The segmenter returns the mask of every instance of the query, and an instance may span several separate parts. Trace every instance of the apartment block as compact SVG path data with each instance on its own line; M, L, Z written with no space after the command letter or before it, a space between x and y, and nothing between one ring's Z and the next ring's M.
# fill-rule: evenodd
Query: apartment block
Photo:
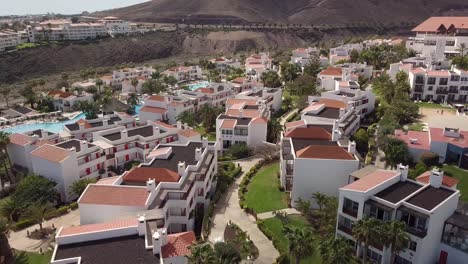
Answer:
M269 53L260 53L258 54L254 54L247 58L245 62L245 67L246 75L250 76L254 79L258 81L260 80L262 74L270 70L273 70L272 61L270 57L269 58Z
M269 88L253 86L252 89L236 94L234 99L243 99L260 101L264 103L271 111L275 112L281 110L282 100L282 89L278 88Z
M195 211L203 212L208 205L215 186L214 176L217 172L217 147L215 142L210 142L205 138L201 141L191 141L184 144L160 144L148 155L152 157L150 162L145 163L119 176L100 180L95 184L90 184L84 192L78 201L80 212L80 224L89 224L102 223L125 217L136 217L144 215L148 219L152 220L152 226L159 228L166 228L169 234L193 230L195 222Z
M338 192L339 188L345 186L348 182L348 175L359 168L359 160L356 155L356 146L354 142L350 142L344 139L335 123L334 127L329 131L321 125L309 125L301 127L297 127L287 130L282 136L280 146L280 177L281 185L290 193L291 199L291 204L295 204L300 198L314 202L312 197L313 193L318 192L331 196L338 196Z
M214 64L216 69L222 72L225 72L231 68L238 69L241 67L241 63L236 59L230 59L223 57L219 57L211 60L209 61Z
M157 221L143 215L139 217L120 219L102 223L60 228L55 238L56 243L50 264L77 263L92 263L96 264L119 263L162 263L187 264L187 257L190 253L190 246L196 243L195 233L191 231L172 234L168 234L166 228L159 228Z
M317 87L329 91L334 90L341 85L339 82L354 82L358 81L359 75L367 79L371 79L373 72L373 67L366 64L352 63L345 63L342 64L331 66L320 72L317 76ZM351 87L349 83L347 84Z
M321 98L326 99L338 100L341 101L347 105L347 107L351 106L357 111L362 118L371 113L375 110L375 96L371 89L361 90L357 83L354 84L351 82L337 82L337 84L342 84L333 91L328 91L321 93ZM316 100L320 100L320 98L310 96L308 101Z
M361 257L361 249L353 235L352 229L355 222L364 217L375 218L382 221L398 220L406 224L406 231L410 238L408 246L397 254L396 263L411 263L415 264L432 263L461 263L465 261L460 258L460 254L467 256L465 251L458 249L465 243L460 236L464 232L455 227L461 225L460 219L468 219L467 215L461 216L455 213L460 195L460 191L445 186L446 176L440 171L436 170L431 171L426 182L419 182L408 179L408 166L399 165L396 171L383 170L379 169L372 171L361 178L339 189L338 217L336 235L347 238L355 245L356 253ZM378 242L370 244L367 253L368 259L374 263L390 263L391 250ZM460 237L460 243L456 242ZM456 241L452 245L451 241Z
M80 93L76 91L72 93L64 91L66 90L63 87L62 90L56 90L50 91L45 95L49 97L53 100L55 110L65 112L76 111L75 107L78 103L83 101L92 102L94 101L92 94L84 92L80 92Z
M322 67L327 66L329 63L328 58L324 56L320 55L320 50L314 47L309 47L307 48L299 48L292 51L292 55L290 61L290 63L295 64L297 64L302 68L308 65L312 59L313 60L318 59Z
M105 17L97 21L105 25L106 28L108 33L112 35L121 34L125 34L133 32L132 28L129 22L127 21L122 20L116 17L109 16Z
M62 133L68 137L79 139L88 139L88 140L93 138L93 133L95 132L123 126L127 128L135 127L136 123L135 119L127 114L122 112L123 113L115 113L110 115L106 115L102 117L95 119L89 120L81 119L74 123L64 125L64 130Z
M141 81L149 79L153 73L157 71L151 66L147 67L145 66L141 66L143 67L127 68L113 71L112 75L102 76L101 79L106 85L116 87L122 87L124 82L130 82L131 86L131 80L135 78ZM128 83L127 84L128 87Z
M405 132L401 130L396 130L394 136L399 139L404 141L408 146L409 151L414 162L419 162L422 153L427 152L432 152L439 155L439 162L453 163L462 168L468 169L468 131L464 131L456 128L436 128L432 127L427 131L409 131Z
M22 43L21 39L21 35L17 32L6 30L2 30L4 31L0 31L0 51L4 51L4 50L9 48L13 48Z
M198 65L196 66L182 66L174 67L162 72L163 75L170 77L174 77L178 82L183 81L197 80L201 79L202 75L202 70Z
M93 144L100 146L103 152L106 156L105 166L120 167L130 161L149 162L147 157L151 150L159 144L175 142L183 144L193 140L200 141L200 134L187 127L183 126L179 122L176 127L157 121L147 121L146 125L130 128L125 128L121 126L105 130L99 131L93 133Z
M417 36L409 38L406 42L406 46L408 49L412 49L426 57L430 57L435 60L439 60L443 59L447 56L451 56L459 54L459 48L461 44L468 45L468 21L468 17L432 17L423 22L413 29L412 30Z
M49 20L28 26L26 30L30 38L29 40L32 42L47 40L59 41L66 40L77 40L94 39L99 37L103 37L108 35L108 33L105 25L101 23L73 23L69 20L65 19L58 19L56 20Z

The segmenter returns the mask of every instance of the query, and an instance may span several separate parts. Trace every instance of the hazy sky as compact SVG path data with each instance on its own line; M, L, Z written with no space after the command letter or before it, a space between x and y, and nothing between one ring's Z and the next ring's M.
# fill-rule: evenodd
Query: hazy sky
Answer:
M117 8L148 1L149 0L0 0L0 15L12 15L35 14L41 14L51 12L65 14L73 14L80 13L84 11L90 11L88 12Z

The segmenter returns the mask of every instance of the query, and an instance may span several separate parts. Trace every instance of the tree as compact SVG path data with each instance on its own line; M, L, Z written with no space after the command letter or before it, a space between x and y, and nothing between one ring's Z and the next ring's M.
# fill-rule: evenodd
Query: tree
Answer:
M103 83L102 79L97 79L96 78L95 83L98 89L97 90L100 95L101 92L101 87L103 84Z
M137 95L135 94L137 93L130 93L128 98L127 99L127 104L130 106L131 114L134 114L135 112L135 107L139 104L139 100Z
M214 82L217 83L221 82L221 79L220 74L218 70L210 70L209 73L208 78L210 82Z
M19 206L16 201L10 197L8 197L0 201L0 216L7 218L11 223L17 219L17 215L20 209Z
M308 215L310 211L311 207L311 202L307 200L305 200L301 198L300 198L295 202L295 206L299 212L300 212L304 215Z
M135 89L135 93L137 93L137 87L139 82L137 78L132 78L131 80L131 84L134 88Z
M322 259L322 264L333 264L337 263L344 264L351 264L356 263L355 258L354 260L353 253L354 255L353 249L348 242L344 237L331 237L321 242L319 248Z
M357 148L360 152L367 152L369 143L369 136L366 130L362 128L360 128L353 136L353 140L355 141Z
M194 113L189 111L184 111L177 116L176 120L182 123L186 123L190 126L195 126L196 124L197 119Z
M403 249L407 247L409 240L410 242L410 238L406 230L406 224L400 221L389 221L384 224L383 229L383 237L384 245L391 249L391 254L390 263L395 263L395 259L397 254Z
M74 16L74 17L71 18L71 22L74 23L78 23L79 19L79 18Z
M39 225L39 230L42 234L43 232L43 223L45 215L52 209L52 205L50 203L46 202L47 203L36 203L28 207L26 213L25 211L25 216L33 221L37 224Z
M367 89L368 85L368 81L370 80L362 75L359 75L358 77L358 81L357 81L360 87L360 90L364 90L363 91Z
M194 245L189 248L191 252L189 256L187 256L187 260L188 264L217 264L217 259L214 251L212 247L209 243L202 243L200 244Z
M286 62L283 62L281 65L281 69L282 77L283 81L287 83L292 81L298 77L301 71L301 70L298 64Z
M155 79L160 79L161 77L161 75L159 71L155 71L155 72L151 74L151 78L157 80Z
M464 57L466 54L465 53L467 49L466 44L467 43L460 43L457 49L457 50L460 54L461 57Z
M31 84L27 84L20 92L21 95L25 98L25 102L28 104L30 104L31 108L33 108L37 98L35 93L33 89L33 85Z
M437 153L431 152L423 152L420 157L420 162L426 166L427 167L437 166L439 163L439 156Z
M33 175L29 175L21 180L18 184L14 193L13 193L12 197L18 205L19 208L25 208L35 203L43 204L47 202L52 202L56 201L57 196L57 192L55 188L56 184L48 179L41 176Z
M166 91L167 88L160 79L151 79L147 80L142 84L141 93L146 94L158 94L163 92Z
M304 66L303 73L305 75L307 75L315 78L320 71L321 71L321 67L319 57L317 56L312 58L311 58L305 67Z
M396 168L397 164L408 164L410 161L410 155L407 144L403 141L399 139L391 137L386 139L383 145L383 150L385 154L385 159L387 164L392 168Z
M175 85L175 83L176 85L178 81L177 80L174 76L164 76L163 80L164 82L165 83L171 86Z
M357 63L359 60L360 54L358 50L354 49L352 51L351 49L350 56L350 62L353 63Z
M362 257L362 263L366 263L368 246L371 244L376 242L376 240L380 238L379 233L379 220L374 218L370 218L364 217L356 222L353 227L352 230L353 235L357 242L360 246Z
M279 147L278 145L270 144L261 144L254 147L254 154L262 158L262 159L266 159L274 157L279 155Z
M98 180L90 178L88 179L81 179L74 182L69 187L69 193L72 195L81 196L81 195L85 190L89 184L97 183L95 182Z
M314 194L313 192L313 198L316 202L319 207L319 211L322 211L323 208L326 204L328 197L324 194L319 192L315 192Z
M281 86L281 83L279 75L276 72L272 71L265 71L267 72L263 72L261 76L261 80L263 83L265 87L275 88Z
M13 253L6 234L8 230L8 222L5 220L0 218L0 259L5 263L11 263L14 259Z
M240 143L232 145L226 150L226 155L237 159L246 158L251 155L251 150L247 144L243 143Z
M238 250L231 244L222 242L216 242L214 246L214 251L218 261L216 262L219 264L235 264L240 263L242 259L240 254Z
M283 128L280 122L277 118L272 118L268 121L267 126L267 141L273 143L277 143L280 135L283 130Z
M3 98L5 101L7 108L9 108L9 102L11 91L11 89L6 87L4 87L0 89L0 93L2 94Z
M83 101L79 101L76 105L75 103L75 108L81 111L85 114L86 119L89 120L98 118L98 114L100 110L98 103L94 102Z
M310 256L314 253L314 239L311 231L305 228L301 229L302 228L291 227L285 226L284 229L286 238L289 240L289 250L295 258L295 264L299 264L301 259L305 257Z

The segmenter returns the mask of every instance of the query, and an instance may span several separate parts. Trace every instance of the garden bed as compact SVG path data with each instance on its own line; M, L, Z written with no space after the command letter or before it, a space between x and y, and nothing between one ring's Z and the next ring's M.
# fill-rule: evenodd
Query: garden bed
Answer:
M225 228L224 233L224 242L232 245L240 252L242 259L254 260L258 258L259 253L258 249L250 239L248 235L245 231L241 230L240 227L230 222Z

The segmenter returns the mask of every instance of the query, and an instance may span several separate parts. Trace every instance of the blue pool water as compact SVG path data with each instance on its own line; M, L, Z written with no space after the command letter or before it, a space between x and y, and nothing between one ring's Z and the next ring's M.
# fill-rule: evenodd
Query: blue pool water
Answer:
M10 133L20 133L41 129L55 133L57 133L63 131L63 126L67 124L73 123L79 120L80 119L85 118L85 115L86 114L82 113L70 120L58 122L40 123L35 123L19 125L9 128L2 130L2 131Z
M193 91L199 88L207 87L206 86L210 83L207 81L202 81L197 83L191 84L188 85L188 86L191 91Z

